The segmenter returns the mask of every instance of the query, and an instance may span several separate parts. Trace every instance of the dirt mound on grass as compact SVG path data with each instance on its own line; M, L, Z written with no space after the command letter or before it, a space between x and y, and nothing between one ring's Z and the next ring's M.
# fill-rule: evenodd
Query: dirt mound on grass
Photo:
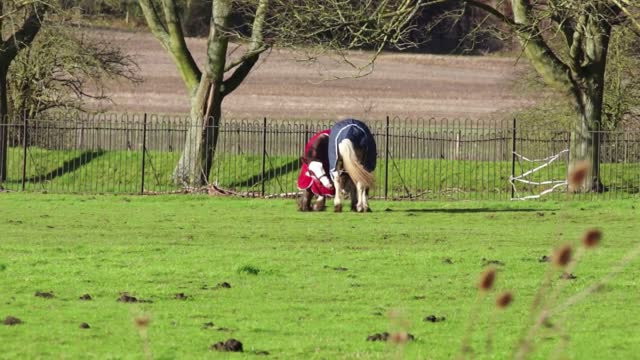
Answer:
M219 342L212 345L211 344L210 350L212 350L224 352L243 352L243 344L239 341L235 339L228 339L227 341L223 342Z
M8 316L3 320L3 324L6 325L11 326L21 324L23 324L23 321L20 319L12 316Z
M433 322L433 323L437 322L441 322L446 320L446 318L444 316L440 317L438 317L434 315L430 315L424 318L425 323L426 322Z
M183 293L176 293L174 297L175 299L180 300L186 300L188 299L188 295L186 295Z
M118 302L131 303L153 303L153 301L151 300L139 299L133 296L129 295L129 293L125 292L120 294L122 295L117 299Z
M56 296L52 293L54 292L46 292L36 291L34 295L34 296L43 298L48 299L54 298Z
M391 334L387 332L377 333L368 336L366 341L388 341L396 343L403 343L415 340L414 335L404 332L400 332Z

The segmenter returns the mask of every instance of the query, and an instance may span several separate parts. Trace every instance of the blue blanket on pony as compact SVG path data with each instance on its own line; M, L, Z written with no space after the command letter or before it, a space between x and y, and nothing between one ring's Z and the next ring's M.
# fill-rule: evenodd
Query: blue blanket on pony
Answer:
M362 149L365 155L362 164L367 171L371 172L375 170L377 153L376 144L373 136L369 128L361 121L354 119L347 119L339 121L332 126L329 139L328 153L331 178L335 181L337 180L334 178L338 163L338 145L343 139L350 139L356 149Z

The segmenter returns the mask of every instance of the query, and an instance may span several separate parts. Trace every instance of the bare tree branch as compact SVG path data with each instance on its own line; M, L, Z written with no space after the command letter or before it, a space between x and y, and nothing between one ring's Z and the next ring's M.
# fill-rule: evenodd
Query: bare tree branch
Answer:
M41 17L46 13L46 6L39 4L33 5L26 19L19 30L17 31L10 37L0 45L0 52L3 56L0 56L0 66L8 67L11 62L20 50L28 46L33 40L41 28Z
M187 91L191 94L195 93L202 74L186 45L185 38L182 29L179 16L177 14L177 6L173 0L162 0L163 4L162 8L165 16L165 23L162 22L152 0L140 0L140 5L147 20L148 25L154 35L165 49L172 57L187 88Z

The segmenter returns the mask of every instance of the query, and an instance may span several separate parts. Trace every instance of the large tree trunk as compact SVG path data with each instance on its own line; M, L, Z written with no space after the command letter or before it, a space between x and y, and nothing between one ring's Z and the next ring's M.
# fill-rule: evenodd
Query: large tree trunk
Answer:
M229 35L223 31L229 27L232 4L230 0L219 0L214 2L212 10L213 19L208 40L207 59L204 71L195 94L191 99L191 123L187 132L184 151L174 172L173 179L177 185L193 187L199 187L207 184L213 160L214 152L218 141L222 101L224 97L223 86Z
M0 64L0 183L4 182L7 178L7 162L8 140L8 134L9 130L8 126L7 91L7 73L8 67Z
M174 171L173 178L176 185L190 187L199 187L207 184L213 161L214 152L217 145L221 115L222 97L218 88L210 80L203 78L196 94L192 100L192 108L184 148L180 160Z
M578 117L571 136L570 160L569 172L579 162L587 162L590 166L590 174L585 179L583 184L570 190L580 192L602 192L607 189L602 183L600 175L601 135L606 64L611 32L611 25L597 18L588 23L584 43L585 56L589 60L589 64L582 69L581 77L576 77L576 86L574 92L575 106Z
M570 191L581 192L589 192L587 191L601 192L605 189L601 181L600 174L600 152L601 140L600 125L602 113L602 92L596 90L595 93L591 91L583 92L579 95L579 101L576 107L578 114L577 122L571 134L570 159L569 173L577 163L586 162L590 165L590 174L585 179L583 184L572 189Z

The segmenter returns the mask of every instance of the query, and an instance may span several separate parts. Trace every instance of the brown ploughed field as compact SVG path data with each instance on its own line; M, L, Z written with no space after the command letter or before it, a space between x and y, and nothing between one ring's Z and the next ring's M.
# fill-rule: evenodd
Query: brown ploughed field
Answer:
M346 117L353 117L374 120L382 119L386 116L405 118L468 119L492 120L534 103L531 94L521 94L513 89L524 60L517 64L516 58L480 56L447 56L398 53L385 53L376 60L374 72L368 76L355 79L357 72L343 63L324 57L312 64L302 60L305 56L284 50L275 50L265 54L242 85L224 101L223 108L227 118L315 119L330 120ZM187 114L190 107L185 88L174 63L150 33L113 30L101 30L100 34L120 43L129 54L134 55L144 79L142 85L117 84L110 87L114 103L107 106L109 112L118 112L168 114ZM188 39L188 46L201 66L206 48L205 39ZM352 54L352 61L364 65L371 54L360 52ZM334 75L343 79L325 81Z

